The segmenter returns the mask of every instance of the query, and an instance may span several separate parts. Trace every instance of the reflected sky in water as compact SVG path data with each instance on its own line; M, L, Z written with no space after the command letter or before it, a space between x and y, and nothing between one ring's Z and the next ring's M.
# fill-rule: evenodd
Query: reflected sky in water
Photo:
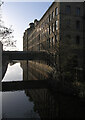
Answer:
M2 81L17 81L21 80L19 81L23 80L23 71L21 67L20 68L20 63L17 63L11 66L10 65L9 63L7 71Z
M8 118L28 118L37 117L38 118L39 117L37 113L34 112L33 107L34 106L33 102L29 101L29 97L26 96L24 92L25 91L16 91L14 92L3 92L2 99L3 97L3 103L2 101L3 105L2 103L3 107L2 105L3 111L3 117Z
M46 118L46 120L48 119L52 120L57 119L55 120L59 119L66 118L66 119L73 118L77 119L80 118L85 118L85 102L81 102L81 100L76 97L68 96L70 95L66 96L65 94L59 93L59 94L53 90L49 88L50 89L31 89L25 88L22 92L22 90L15 91L5 92L2 93L2 112L3 118L28 118L30 119L35 118L39 118L38 120ZM20 63L17 63L11 66L9 64L7 72L4 78L4 81L12 81L23 80L23 71L21 67L20 68ZM27 72L26 71L24 75L26 75Z
M26 96L24 89L23 91L17 91L11 92L13 91L7 92L3 92L2 95L2 114L3 118L39 118L39 117L38 113L34 112L33 106L34 108L34 103L29 100L29 96ZM19 80L17 81L21 80L19 81L23 80L23 71L21 67L20 68L20 63L17 63L11 66L10 65L9 63L8 68L4 78L3 81L15 81Z

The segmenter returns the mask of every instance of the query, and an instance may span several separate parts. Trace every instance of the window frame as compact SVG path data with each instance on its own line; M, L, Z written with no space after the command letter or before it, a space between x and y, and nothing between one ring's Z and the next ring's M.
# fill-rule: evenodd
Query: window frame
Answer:
M55 45L57 42L57 35L55 35Z
M80 45L80 36L78 34L76 37L76 45Z
M51 22L51 14L49 14L49 22Z
M49 41L49 49L50 47L50 42L51 44L50 37L48 41Z
M53 49L54 43L54 37L51 38L52 47Z
M59 15L58 14L58 7L56 7L55 10L55 16Z
M56 20L55 23L55 31L58 30L58 20Z
M56 31L55 30L55 25L56 24L52 23L52 32Z
M76 7L76 15L79 16L80 16L80 7Z
M52 11L52 20L54 17L54 11Z
M77 20L76 23L76 29L79 30L80 30L80 20Z
M66 15L67 14L71 14L71 6L70 5L66 5L65 10Z

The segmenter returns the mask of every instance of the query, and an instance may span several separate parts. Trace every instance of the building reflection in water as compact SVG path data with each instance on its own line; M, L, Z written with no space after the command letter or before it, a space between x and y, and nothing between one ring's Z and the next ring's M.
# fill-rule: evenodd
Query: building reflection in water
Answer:
M33 90L34 89L30 90L27 90L25 91L26 95L30 97L30 101L33 101L34 103L34 111L37 111L39 114L41 118L42 119L46 118L51 119L59 117L58 116L58 107L56 107L56 104L54 99L53 96L51 96L47 89L39 89Z
M39 115L41 119L41 120L46 119L46 118L51 120L58 119L63 119L67 118L68 119L73 118L77 119L81 118L85 118L84 112L85 110L85 103L83 103L79 100L77 98L71 97L56 93L51 93L53 92L47 89L32 89L30 90L25 90L26 95L30 97L30 99L29 100L34 102L34 111L39 113Z
M46 118L51 120L58 119L63 119L68 118L66 119L72 118L76 118L74 119L79 118L77 119L81 118L85 118L85 113L84 115L85 107L85 102L81 102L78 98L70 96L65 95L61 93L60 94L49 89L44 88L42 89L26 89L25 91L26 95L30 97L30 99L29 100L34 102L34 110L36 113L37 111L39 115L41 119L41 120L46 119ZM29 63L28 61L24 61L21 65L23 69L23 78L24 82L26 80L44 80L44 79L49 77L49 73L46 72L42 74L41 71L37 71L37 66L39 67L41 65L37 65L37 63L36 64L32 62L32 67L31 64L31 60ZM44 68L44 67L42 68L41 66L42 72ZM51 68L49 67L50 70L48 71L51 71ZM30 63L30 66L29 64Z
M21 61L21 66L23 69L23 78L24 82L26 80L44 80L49 78L49 74L53 71L52 67L49 67L51 66L44 64L46 63L42 63L34 61L23 61L22 63Z
M84 119L85 118L85 101L81 101L81 99L78 98L73 96L67 95L66 94L58 93L58 92L54 92L55 91L55 89L54 90L50 89L50 87L47 86L46 88L46 84L47 82L45 82L46 80L40 80L41 82L39 82L39 80L36 81L37 82L37 85L33 87L36 87L36 88L31 88L32 86L30 86L32 84L33 85L32 83L29 85L28 86L30 86L30 88L29 87L28 88L26 84L24 85L24 83L28 83L26 81L21 81L19 82L19 81L14 82L15 83L13 87L14 89L12 89L12 84L11 84L11 88L10 91L15 90L16 91L17 90L18 91L19 89L21 89L21 86L23 87L22 89L24 89L25 92L25 94L27 96L27 98L29 98L29 99L27 99L27 101L30 104L30 102L34 103L34 105L33 105L33 112L31 113L31 115L30 115L32 118L35 118L36 115L38 115L39 117L38 119L40 119L40 120L46 120L46 119L49 119L49 120L54 120L54 119L70 119L70 118L78 119L81 118L81 119L83 118ZM23 77L24 79L23 80L27 80L25 77L29 77L27 73L29 72L29 70L25 69L25 71L24 71L24 76ZM27 114L26 114L29 117L29 114L28 114L30 112L28 111L29 106L26 106L25 108L22 108L22 110L24 111L24 110L27 110ZM43 85L43 88L40 87L36 87L36 86L42 86L42 85L41 85L42 84L42 81L44 81L44 83L45 85ZM24 102L23 102L23 105L24 103L26 104L26 101L24 101L24 97L22 97L22 99L20 99L20 97L17 98L21 100L23 99ZM5 86L7 86L6 84L9 84L6 82L6 83L4 83L5 84ZM9 108L11 110L12 109L11 107L10 108L9 107L7 109ZM22 83L22 85L20 86L20 84ZM22 86L26 86L26 88ZM19 92L19 96L20 96L20 92ZM11 106L11 104L7 106ZM19 87L16 86L19 85ZM6 99L4 99L7 102ZM16 102L15 102L15 105L16 105ZM16 83L17 85L15 86ZM38 82L39 82L39 85ZM18 101L20 102L19 100ZM36 114L33 114L36 113ZM15 96L17 96L15 95ZM15 101L15 99L14 100ZM26 66L27 67L27 66ZM23 70L24 70L24 69ZM28 80L29 81L29 80ZM21 82L21 83L20 83ZM17 84L18 83L18 84ZM40 84L41 83L41 84ZM15 86L15 87L14 87ZM7 88L7 87L6 87ZM9 90L9 89L8 89ZM17 100L16 100L17 101ZM18 103L17 103L18 104ZM4 104L3 104L4 105ZM36 119L37 119L37 118Z
M81 16L85 16L82 12L83 11L84 12L85 5L82 1L82 3L70 3L66 2L66 3L53 2L52 4L40 20L35 19L34 22L29 24L30 27L25 30L23 37L23 51L36 51L40 52L45 51L45 52L50 54L54 60L53 62L50 56L47 60L42 61L44 60L23 61L21 65L23 69L23 79L24 81L29 80L44 80L48 79L48 81L51 74L52 76L50 77L59 78L56 80L61 82L60 87L58 86L59 89L67 88L71 89L71 92L74 91L73 86L71 88L71 84L72 86L78 82L80 83L85 80L84 79L84 75L85 69L84 71L85 66L84 61L85 58L83 54L84 52L84 48L83 44L80 44L80 39L84 44L84 38L83 40L82 34L78 37L77 33L80 28L83 32L85 28L79 25L82 24L83 26L83 22L81 24L81 20L84 21ZM85 103L82 103L78 98L74 98L69 96L65 96L64 94L60 94L56 93L51 90L45 89L38 89L34 90L33 89L29 90L25 90L26 95L30 96L30 98L35 104L34 109L39 112L39 114L42 119L45 118L53 119L56 118L83 118L85 117L84 113L85 109ZM71 24L67 25L66 21L72 20L70 19L73 18L73 20ZM73 8L74 12L70 14L70 9ZM78 26L73 27L73 23L77 23ZM77 21L76 22L78 15L80 19L80 21ZM80 14L75 13L75 8L79 13ZM75 36L73 35L72 30L72 28L75 33ZM70 92L65 89L61 91ZM66 87L61 87L62 84L66 85L64 86ZM67 9L67 8L69 8L69 14ZM73 13L74 13L76 14L75 18ZM75 39L76 37L76 42L74 43ZM56 87L55 86L54 91L55 91ZM66 9L61 9L61 8L65 8ZM53 80L51 83L53 84ZM69 20L66 19L69 18ZM55 69L55 70L52 69L56 68ZM66 13L64 14L61 13ZM58 73L56 74L53 73Z

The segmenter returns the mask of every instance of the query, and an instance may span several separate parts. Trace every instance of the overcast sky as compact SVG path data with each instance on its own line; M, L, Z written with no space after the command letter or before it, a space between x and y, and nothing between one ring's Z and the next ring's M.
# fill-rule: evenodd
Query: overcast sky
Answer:
M22 44L23 38L22 39L23 35L23 34L25 30L25 29L29 27L29 23L34 21L34 19L38 19L39 20L43 15L49 7L51 4L51 2L5 2L2 7L2 14L3 12L2 16L6 27L7 25L8 27L12 25L12 27L14 31L13 35L14 35L15 38L13 39L17 40L17 46L19 50L22 50L23 46L23 42Z

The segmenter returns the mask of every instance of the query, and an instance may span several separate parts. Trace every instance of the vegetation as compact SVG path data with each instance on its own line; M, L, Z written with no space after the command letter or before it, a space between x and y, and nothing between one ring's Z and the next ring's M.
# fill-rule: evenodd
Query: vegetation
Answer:
M0 0L0 41L1 41L3 45L3 49L6 50L7 48L8 46L8 48L11 47L16 47L16 40L13 40L14 36L12 35L13 31L11 27L12 27L11 25L8 29L5 25L4 27L4 21L3 23L2 19L1 15L2 17L1 12L1 8L4 2L1 2Z
M74 93L79 95L81 96L85 96L85 86L83 81L82 83L83 77L83 73L78 66L78 59L80 59L76 56L79 55L75 51L79 50L78 51L82 50L82 49L81 45L80 47L72 44L71 41L71 39L69 35L64 37L66 38L63 40L61 39L63 34L61 32L60 35L61 37L59 41L54 41L55 43L53 44L51 40L50 43L50 48L49 45L49 35L44 35L43 39L46 39L44 40L48 42L46 43L41 43L41 48L47 52L54 57L55 61L52 67L53 67L53 72L51 74L50 79L52 79L52 81L51 86L53 83L53 79L54 81L54 82L55 88L59 81L60 84L61 82L60 86L61 88L61 84L68 89L71 88L74 92ZM53 32L54 36L56 35L56 32ZM51 59L50 62L53 62ZM79 72L82 72L82 76L81 74L80 76L81 73ZM56 81L57 84L55 84Z

